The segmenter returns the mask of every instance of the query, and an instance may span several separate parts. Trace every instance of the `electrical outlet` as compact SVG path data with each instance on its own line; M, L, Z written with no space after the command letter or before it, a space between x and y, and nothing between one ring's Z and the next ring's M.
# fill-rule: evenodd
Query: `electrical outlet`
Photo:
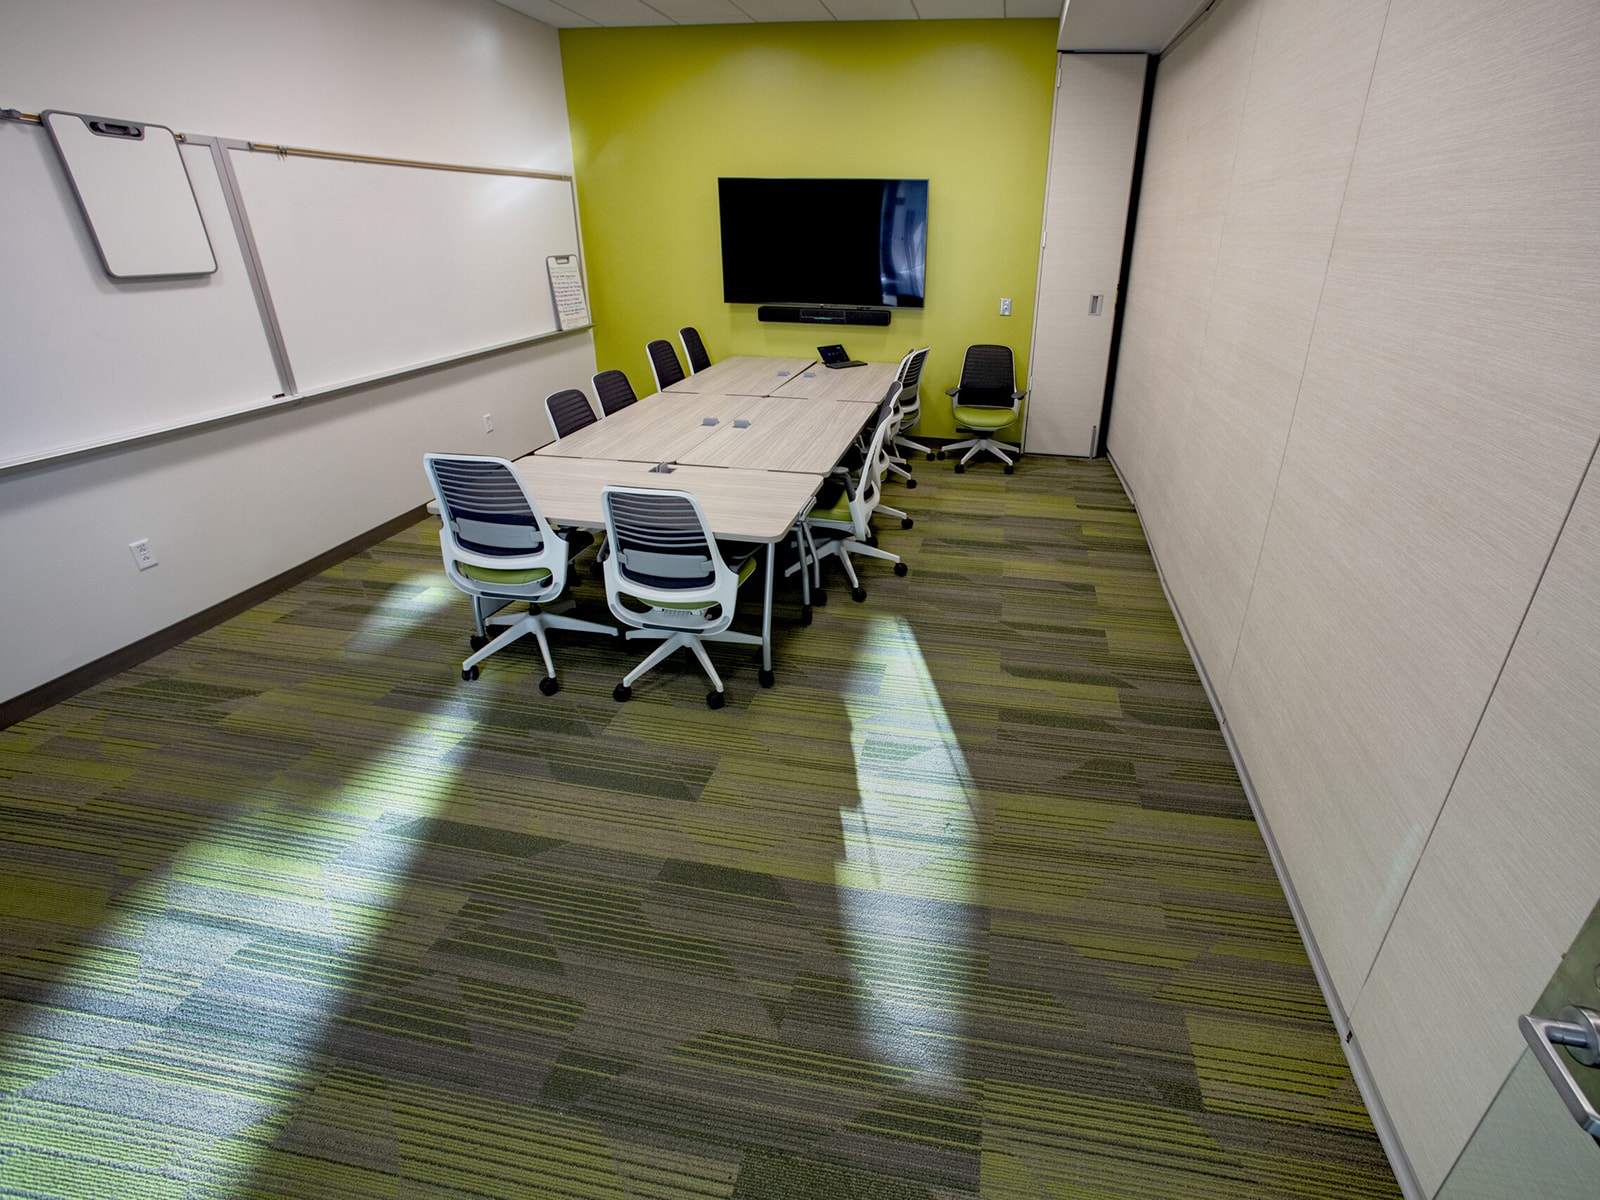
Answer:
M142 571L157 565L158 561L151 547L149 539L140 539L129 544L129 548L138 569Z
M494 432L494 426L492 414L486 413L483 416L484 429L486 433L490 433Z
M1010 316L1012 309L1012 300L1009 298L1002 298L1000 301L1000 315L1005 316Z

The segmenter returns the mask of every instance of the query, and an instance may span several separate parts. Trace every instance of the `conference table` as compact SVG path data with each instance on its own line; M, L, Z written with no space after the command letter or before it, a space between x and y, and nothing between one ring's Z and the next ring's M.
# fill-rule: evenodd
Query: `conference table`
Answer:
M763 686L772 683L771 619L777 548L808 510L827 476L877 410L896 369L887 363L835 371L818 366L813 359L728 358L691 377L695 391L675 384L519 458L513 465L545 517L557 525L603 528L602 490L616 486L683 490L695 496L715 537L767 545L761 632ZM829 378L868 372L861 383ZM801 390L793 395L784 389L793 383ZM803 579L808 603L810 581Z

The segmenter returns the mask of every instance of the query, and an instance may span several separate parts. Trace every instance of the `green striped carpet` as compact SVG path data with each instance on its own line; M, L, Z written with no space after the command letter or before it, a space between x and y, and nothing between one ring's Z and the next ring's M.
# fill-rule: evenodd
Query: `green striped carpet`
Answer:
M908 579L866 561L867 603L852 604L833 565L830 603L802 628L793 583L781 585L776 688L760 690L748 647L712 647L729 683L728 707L708 712L703 679L682 654L615 704L610 689L646 648L555 633L561 693L545 698L531 642L490 658L478 683L462 683L469 604L443 580L435 531L426 522L184 645L0 735L0 1196L127 1200L493 1198L823 1200L1392 1197L1397 1195L1216 726L1162 594L1137 520L1107 463L1027 459L1015 474L919 463L919 489L889 488L917 525L883 522L882 543L911 562ZM604 619L603 591L585 572L576 610Z

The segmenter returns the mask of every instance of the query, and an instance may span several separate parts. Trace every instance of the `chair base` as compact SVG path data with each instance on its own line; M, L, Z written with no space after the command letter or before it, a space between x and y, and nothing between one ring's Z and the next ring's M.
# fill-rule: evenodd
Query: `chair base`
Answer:
M712 641L761 646L763 640L758 636L726 630L720 633L704 634L695 632L648 629L631 629L626 632L627 639L662 638L662 643L625 676L618 689L618 694L628 690L642 676L680 649L690 649L718 694L724 692L724 684L703 645L705 641Z
M1021 456L1020 446L988 437L977 437L949 444L942 448L945 455L964 449L968 452L960 460L960 465L964 466L975 456L982 453L993 454L1007 466L1014 466L1015 460L1011 455Z
M841 563L851 586L852 598L859 602L865 599L866 594L860 583L851 559L852 553L880 559L894 563L897 574L904 575L909 570L899 556L875 546L858 540L851 534L817 539L813 530L813 540L812 560L815 566L817 587L821 587L821 559L835 555ZM886 511L880 506L879 511Z
M556 675L548 644L547 631L553 629L601 633L615 636L620 632L616 627L536 610L531 605L529 611L512 621L502 629L485 645L462 663L463 677L469 677L478 663L523 637L531 634L536 638L548 679L554 679ZM485 622L486 633L489 625Z

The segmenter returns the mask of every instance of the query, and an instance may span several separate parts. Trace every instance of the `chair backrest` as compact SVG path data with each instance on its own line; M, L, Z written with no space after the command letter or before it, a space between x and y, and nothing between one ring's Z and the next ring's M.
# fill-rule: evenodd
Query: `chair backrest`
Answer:
M675 352L668 341L659 339L647 343L647 353L650 359L657 390L660 391L686 378Z
M614 369L598 372L593 377L593 382L603 413L608 416L636 402L637 397L624 371Z
M597 417L585 393L578 389L566 389L549 395L545 401L549 418L558 438L565 437L597 421Z
M903 423L910 424L920 413L920 378L929 350L928 346L908 352L897 369L896 377L900 384L900 392L897 403L902 414Z
M560 590L566 575L566 544L556 535L540 513L508 460L497 457L425 454L423 464L441 511L440 537L447 574L462 590L477 593L505 591L473 578L467 573L476 567L507 570L541 567L551 572L550 581L537 586L537 591Z
M957 403L963 406L1017 408L1013 353L1009 346L976 343L968 348L962 367Z
M712 364L698 331L693 327L685 327L680 330L680 338L691 373L697 373L706 369Z
M632 625L692 629L707 633L724 631L732 621L738 582L736 573L724 562L697 501L691 493L661 489L606 487L601 493L609 550L604 562L608 601L618 617ZM673 604L671 611L644 616L623 602L625 595L647 603Z
M898 411L897 404L900 388L898 380L892 381L878 407L871 436L864 453L854 494L848 498L856 536L863 538L867 535L870 519L880 502L882 484L887 474L889 461L886 445L898 427Z

